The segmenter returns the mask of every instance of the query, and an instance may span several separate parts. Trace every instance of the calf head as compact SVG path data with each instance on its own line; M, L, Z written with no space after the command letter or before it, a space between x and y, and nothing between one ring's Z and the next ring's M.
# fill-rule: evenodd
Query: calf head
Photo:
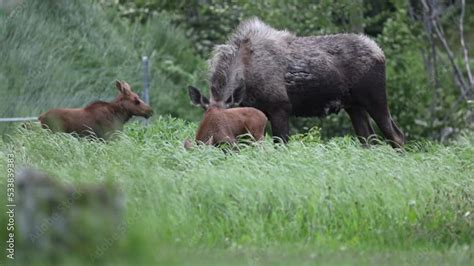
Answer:
M116 81L116 86L120 93L117 97L116 102L122 106L126 110L131 114L135 116L141 116L147 118L153 115L153 111L150 106L143 101L137 94L132 91L130 86L127 82L123 81Z
M213 107L218 108L228 108L240 105L243 99L244 91L243 87L239 87L235 89L232 95L225 101L214 101L211 96L211 100L201 94L199 90L192 86L188 86L188 92L189 96L193 105L197 106L201 106L205 110Z

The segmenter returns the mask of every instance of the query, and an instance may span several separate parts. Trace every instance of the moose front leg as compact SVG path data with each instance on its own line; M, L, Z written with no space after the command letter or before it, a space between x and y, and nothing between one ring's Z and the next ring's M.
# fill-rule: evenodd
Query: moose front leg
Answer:
M278 137L273 140L276 142L280 142L280 138L284 143L288 143L289 133L289 112L283 109L279 109L269 114L273 137Z

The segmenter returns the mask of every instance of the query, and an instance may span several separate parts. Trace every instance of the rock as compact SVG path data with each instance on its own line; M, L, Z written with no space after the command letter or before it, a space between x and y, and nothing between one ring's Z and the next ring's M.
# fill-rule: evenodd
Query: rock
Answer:
M115 187L108 185L79 185L75 186L61 183L46 174L33 170L23 170L16 179L16 192L17 196L16 211L16 222L18 238L18 257L28 256L28 252L35 251L47 256L52 256L64 252L72 252L80 254L92 254L99 244L115 234L123 218L124 200L121 192Z

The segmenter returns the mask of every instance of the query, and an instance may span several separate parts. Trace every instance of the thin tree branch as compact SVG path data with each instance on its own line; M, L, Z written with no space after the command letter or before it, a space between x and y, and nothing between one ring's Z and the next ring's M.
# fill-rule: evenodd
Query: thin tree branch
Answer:
M437 15L434 14L434 7L426 2L426 0L421 0L423 7L429 12L430 16L430 20L433 27L447 54L449 60L451 64L454 71L455 77L459 84L459 88L461 92L461 96L467 101L466 85L461 72L459 68L454 61L454 57L453 53L448 44L443 30L441 26L438 22Z
M472 90L474 89L474 81L469 62L468 50L465 44L464 37L464 26L463 26L465 11L465 0L461 0L461 6L460 25L459 24L460 32L460 42L463 49L465 66L469 81L469 89Z
M432 100L430 106L430 118L431 124L433 124L435 120L436 107L438 106L439 97L440 93L440 87L438 75L438 64L436 47L434 37L433 28L429 18L429 13L427 9L421 8L422 15L420 19L423 23L423 27L428 39L429 45L425 54L425 48L420 48L421 53L424 61L425 66L430 82L433 87ZM408 9L410 17L413 21L417 21L412 3L410 0L408 0Z
M456 76L457 76L459 82L462 87L462 92L465 97L466 91L466 83L463 77L459 68L455 62L454 59L454 55L448 44L443 30L436 19L432 19L433 25L436 33L446 51L447 54Z

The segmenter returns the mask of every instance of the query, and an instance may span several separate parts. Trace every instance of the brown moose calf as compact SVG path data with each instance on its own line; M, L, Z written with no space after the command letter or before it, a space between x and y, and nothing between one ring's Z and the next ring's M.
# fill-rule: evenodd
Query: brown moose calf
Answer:
M235 144L238 136L246 134L250 134L254 140L258 141L264 138L265 127L268 120L264 113L257 109L249 107L234 108L226 109L218 105L212 105L202 102L201 106L206 110L203 118L197 131L195 141L209 145L217 145L223 143ZM186 139L184 144L186 148L192 148L192 143ZM195 89L191 87L189 89L191 97Z
M97 101L90 104L84 108L70 108L52 109L43 114L38 118L43 128L48 128L54 132L76 133L81 136L95 135L100 138L108 138L114 131L122 129L124 124L133 116L140 116L148 118L153 114L153 110L145 103L141 100L137 94L132 91L129 84L123 81L117 81L116 86L119 91L119 93L114 101L110 102Z

